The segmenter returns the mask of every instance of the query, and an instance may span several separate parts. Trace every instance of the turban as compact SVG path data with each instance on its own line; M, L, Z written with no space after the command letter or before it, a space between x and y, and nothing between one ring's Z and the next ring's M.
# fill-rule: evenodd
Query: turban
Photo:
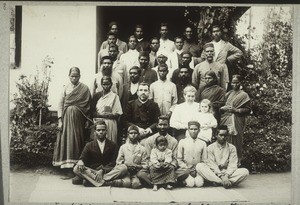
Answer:
M130 130L134 130L137 131L139 134L139 130L137 126L133 125L132 124L129 128L128 126L128 132L132 131Z
M200 127L200 123L196 121L189 121L188 123L188 127L192 126L190 125L196 125L199 129Z
M145 51L140 51L139 53L139 57L144 56L148 58L149 58L149 52Z
M168 58L168 56L167 52L166 52L163 50L159 50L156 55L157 57L161 55L162 55L167 58Z
M207 43L203 46L203 50L204 50L209 47L215 48L214 47L213 43Z

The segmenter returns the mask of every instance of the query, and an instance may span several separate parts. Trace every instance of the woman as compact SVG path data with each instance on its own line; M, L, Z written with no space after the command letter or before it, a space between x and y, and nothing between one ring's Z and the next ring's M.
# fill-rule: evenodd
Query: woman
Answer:
M119 96L111 91L112 84L112 80L111 78L107 76L103 76L101 80L101 85L103 89L103 90L97 93L93 96L92 103L92 109L93 121L95 122L101 119L104 120L107 126L107 138L117 144L117 135L118 131L117 126L117 120L119 116L123 114L120 101Z
M199 103L194 102L195 98L196 90L196 88L190 85L189 85L184 88L183 93L185 101L185 102L180 104L176 106L171 116L170 121L170 126L175 129L174 130L173 136L179 141L181 139L185 138L185 133L188 127L188 122L193 120L197 120L196 117L195 112L196 114L199 110Z
M225 103L225 96L226 92L225 89L218 85L218 79L216 73L213 71L209 71L205 73L205 77L206 85L204 86L204 90L201 92L198 91L196 95L196 102L199 102L203 100L203 99L207 99L211 102L212 108L213 113L218 122L220 121L220 113L219 111L220 107L224 105Z
M242 155L243 135L245 124L245 119L246 115L250 114L251 110L250 105L250 99L247 93L241 90L241 75L233 75L231 83L232 88L225 96L225 106L220 108L221 114L222 112L220 123L228 126L229 131L231 135L231 141L229 138L229 142L236 146L238 158L240 163Z
M58 109L58 127L61 132L59 133L54 151L53 162L53 166L59 166L62 168L72 168L77 162L83 149L85 140L84 133L84 129L88 126L90 107L90 103L91 97L89 89L85 84L79 82L80 76L80 70L76 67L72 67L69 72L70 85L65 86L59 102ZM69 173L69 177L71 177L72 169L68 169Z

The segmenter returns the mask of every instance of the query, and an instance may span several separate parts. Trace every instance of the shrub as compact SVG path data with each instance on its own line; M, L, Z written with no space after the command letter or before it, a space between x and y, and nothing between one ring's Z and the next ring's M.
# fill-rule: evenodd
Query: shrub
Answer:
M57 130L56 125L51 125L49 120L48 99L48 88L50 80L50 69L53 63L52 59L46 56L41 69L37 71L36 75L28 77L22 75L16 85L18 89L18 93L14 93L12 101L15 105L11 112L11 139L10 144L11 164L20 163L29 165L48 164L53 152L54 142L55 144Z
M245 77L244 83L246 92L251 96L253 113L248 119L248 123L246 127L244 139L244 162L246 166L250 167L254 165L258 171L287 171L291 169L291 141L292 89L292 27L290 22L284 22L281 18L271 21L263 38L262 43L248 53L248 57L250 60L250 66L245 67L241 71Z

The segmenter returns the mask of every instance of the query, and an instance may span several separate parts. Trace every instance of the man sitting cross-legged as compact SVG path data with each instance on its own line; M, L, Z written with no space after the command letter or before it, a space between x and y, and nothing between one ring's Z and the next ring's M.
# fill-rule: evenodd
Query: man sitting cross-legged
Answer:
M102 185L108 185L121 187L141 188L141 182L144 183L151 184L150 177L149 179L149 174L142 171L148 169L148 164L149 158L144 147L138 143L139 137L139 129L133 125L128 128L128 138L126 143L121 146L119 152L116 162L116 166L108 173L103 176L103 180L101 182Z
M226 125L220 125L217 129L217 141L214 143L208 146L207 151L208 149L208 157L207 164L198 164L196 167L197 172L205 179L217 185L222 185L226 188L230 188L231 186L236 185L240 183L246 179L250 172L245 168L237 168L238 160L235 146L231 144L226 141L226 136L228 136L228 129Z
M100 186L99 182L102 180L103 174L107 173L112 170L115 165L115 161L117 157L117 147L115 143L106 138L107 127L104 121L100 120L95 123L95 135L94 133L95 139L91 142L87 143L83 150L79 160L73 170L76 176L76 177L72 179L72 184L82 184L82 183L86 186Z
M195 167L206 162L207 158L207 152L206 143L197 137L200 130L200 126L199 122L195 121L189 121L188 124L188 130L186 131L185 138L179 141L178 145L178 149L177 158L179 167L177 172L186 170L190 173L189 174L185 181L187 187L202 187L204 183L204 180L201 175L198 174Z

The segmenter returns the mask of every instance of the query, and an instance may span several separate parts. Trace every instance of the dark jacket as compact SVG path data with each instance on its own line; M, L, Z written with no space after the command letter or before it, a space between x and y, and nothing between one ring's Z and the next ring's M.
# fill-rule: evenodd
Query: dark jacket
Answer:
M84 148L81 154L80 159L84 162L85 166L94 169L98 170L102 168L107 172L111 170L115 165L116 160L118 152L116 144L111 141L107 139L106 139L104 148L103 153L101 153L100 148L98 144L97 139L87 143Z

